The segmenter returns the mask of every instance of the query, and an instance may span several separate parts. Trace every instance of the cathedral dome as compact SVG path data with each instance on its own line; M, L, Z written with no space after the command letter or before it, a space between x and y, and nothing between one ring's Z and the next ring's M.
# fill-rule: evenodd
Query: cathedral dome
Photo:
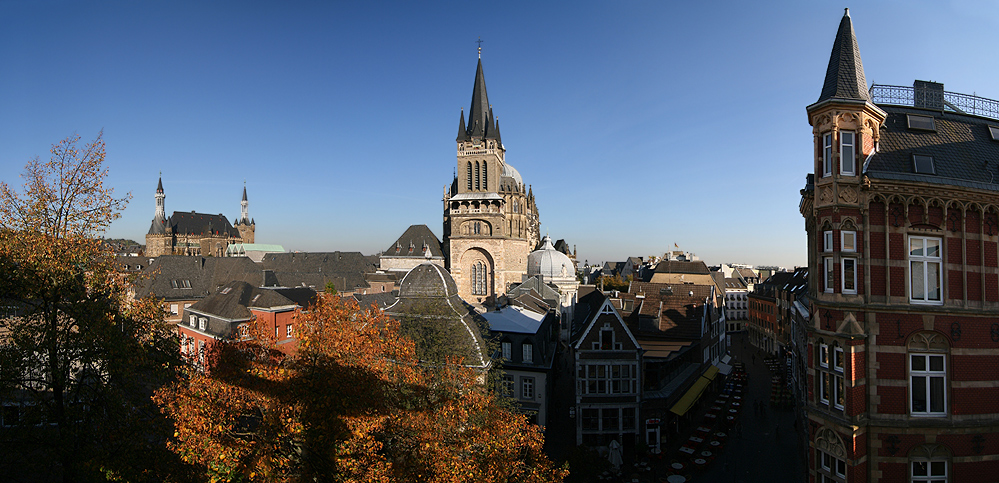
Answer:
M551 242L551 238L545 235L541 248L530 253L528 257L528 276L532 276L541 275L546 281L550 281L569 279L575 280L575 265L569 257L555 249Z
M431 263L423 263L409 271L400 283L399 298L451 297L457 295L458 290L454 280L448 272L439 266Z
M515 180L518 188L522 186L523 182L522 178L520 174L513 166L508 163L504 163L504 166L502 176L511 178Z

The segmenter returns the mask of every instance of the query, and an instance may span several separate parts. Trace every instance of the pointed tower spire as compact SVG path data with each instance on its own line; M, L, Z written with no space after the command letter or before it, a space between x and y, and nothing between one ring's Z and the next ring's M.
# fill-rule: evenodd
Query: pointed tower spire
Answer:
M498 117L495 122L495 138L500 146L501 145L502 145L501 135L500 131Z
M154 217L149 230L147 234L153 234L157 235L165 233L166 222L165 211L165 195L162 183L162 173L160 172L158 183L155 194L156 206Z
M248 215L248 203L246 191L245 180L244 181L243 194L241 204L241 216L239 222L241 224L250 224L250 219Z
M461 111L459 123L458 132L456 139L457 142L460 142L469 140L468 131L467 133L463 109L462 107Z
M470 113L468 120L468 130L472 137L481 137L485 135L488 124L490 106L488 99L481 60L480 58L477 65L477 69L474 82Z
M851 18L849 14L849 9L845 9L832 50L821 95L817 103L831 98L871 101L867 85L858 44L854 32Z

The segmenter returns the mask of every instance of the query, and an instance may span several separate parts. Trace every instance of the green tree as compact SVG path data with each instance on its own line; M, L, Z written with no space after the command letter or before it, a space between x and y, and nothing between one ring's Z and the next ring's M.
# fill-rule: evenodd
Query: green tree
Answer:
M0 299L7 312L0 320L0 399L6 406L5 423L14 426L0 432L0 470L6 478L31 473L32 479L74 481L102 479L160 480L171 459L163 441L170 428L150 400L153 389L171 380L179 352L172 332L163 324L163 308L153 300L130 301L128 295L129 279L117 272L111 247L96 238L116 219L130 197L115 198L112 189L105 187L104 144L100 133L94 141L81 146L77 135L52 146L50 159L46 163L35 157L25 167L23 191L19 192L0 181Z

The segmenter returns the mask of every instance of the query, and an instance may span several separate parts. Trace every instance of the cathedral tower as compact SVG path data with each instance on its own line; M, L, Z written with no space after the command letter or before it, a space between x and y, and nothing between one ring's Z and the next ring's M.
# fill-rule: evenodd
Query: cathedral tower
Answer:
M241 214L239 219L234 226L238 230L242 243L250 244L254 243L255 235L255 221L250 218L248 214L248 202L245 184L244 181L244 186L241 203Z
M168 255L172 254L172 238L165 213L165 194L162 183L162 177L160 176L155 193L156 206L154 217L152 221L151 226L146 236L146 243L145 256L154 257L161 255Z
M457 160L456 173L450 189L444 193L444 242L449 270L457 284L460 296L468 302L481 303L506 291L511 283L520 283L526 271L527 256L539 243L539 219L533 193L524 183L519 172L506 162L498 121L494 116L487 94L482 65L479 58L473 86L472 99L467 121L464 112L460 113L457 139Z

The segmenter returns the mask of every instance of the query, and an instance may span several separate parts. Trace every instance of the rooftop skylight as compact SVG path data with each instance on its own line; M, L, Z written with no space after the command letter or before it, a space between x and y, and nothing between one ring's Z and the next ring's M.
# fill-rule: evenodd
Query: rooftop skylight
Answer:
M913 167L915 173L926 174L935 174L935 171L932 156L920 155L913 155Z
M990 125L989 128L990 133L993 141L999 141L999 127Z
M935 131L935 125L934 118L930 116L923 116L921 115L907 114L908 128L910 129L930 131Z

